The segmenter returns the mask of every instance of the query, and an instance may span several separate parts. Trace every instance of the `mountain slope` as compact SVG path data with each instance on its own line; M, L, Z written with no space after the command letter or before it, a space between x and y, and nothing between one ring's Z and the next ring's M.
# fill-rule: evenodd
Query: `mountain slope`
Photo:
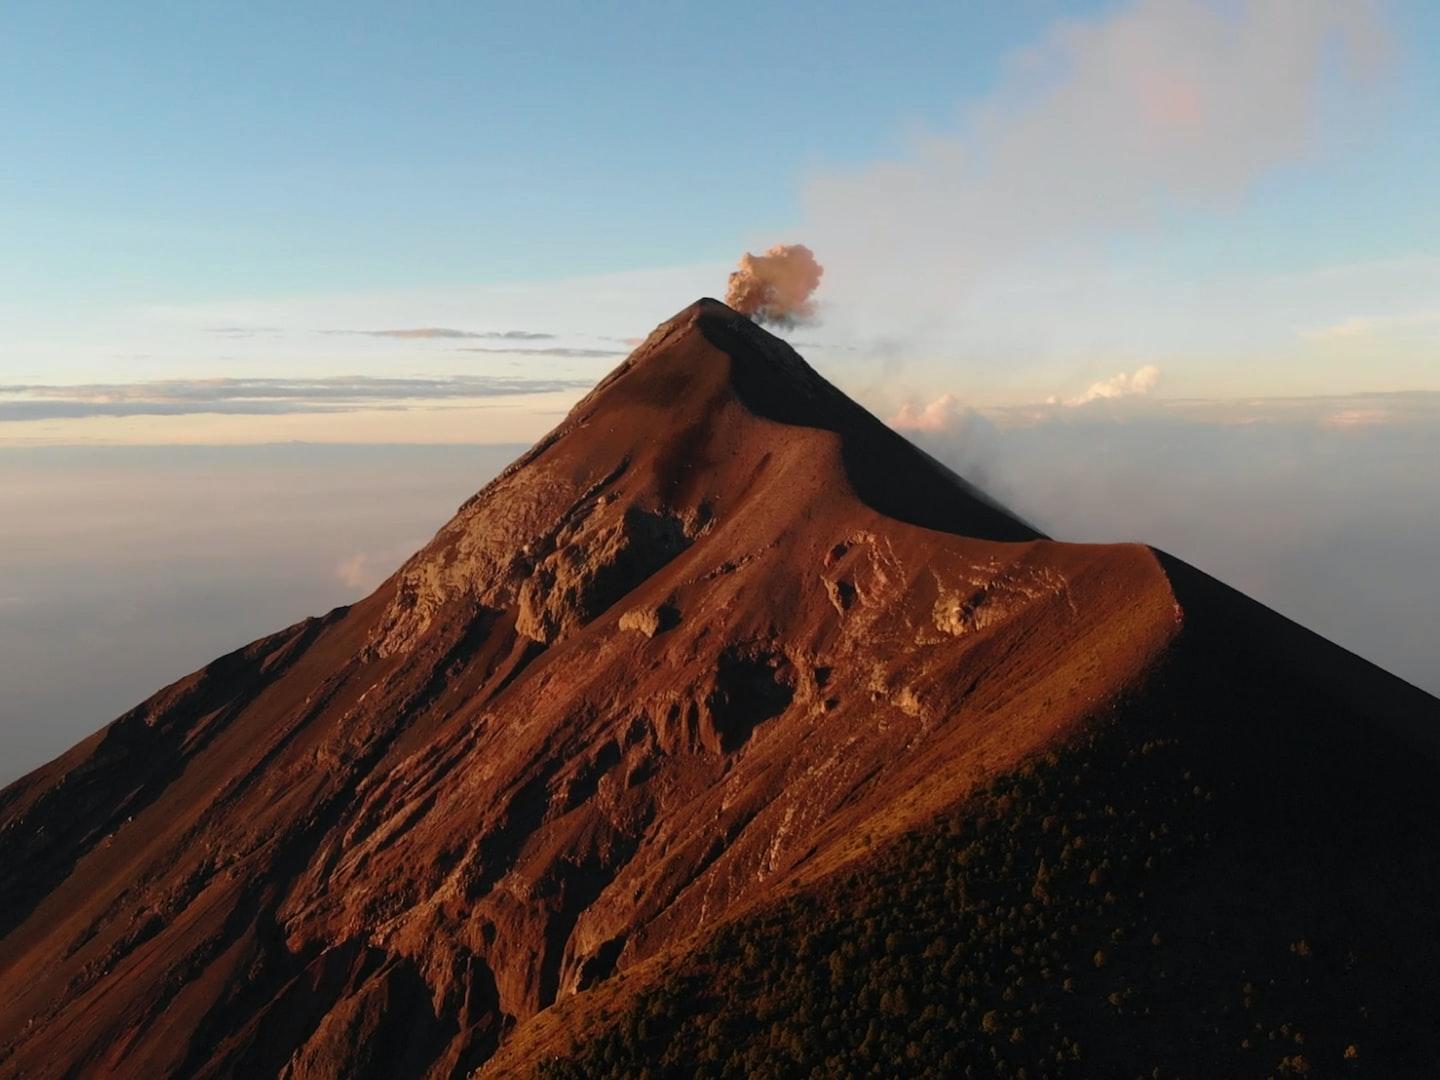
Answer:
M872 860L890 838L925 828L996 776L1077 736L1086 722L1179 662L1225 685L1237 677L1277 701L1287 681L1333 702L1338 725L1366 723L1380 754L1429 761L1437 703L1147 547L1054 544L964 483L826 384L790 348L715 301L702 301L663 324L554 431L476 497L369 599L257 642L171 687L0 795L0 1076L462 1076L546 1025L529 1021L560 1000L578 1005L680 954L712 929ZM1304 738L1288 711L1275 730Z
M478 1074L484 1078L861 1076L972 1077L1432 1077L1440 1060L1440 922L1431 899L1440 885L1440 811L1434 702L1195 572L1170 563L1188 604L1186 625L1157 666L1088 724L839 875L813 881L543 1014L516 1034Z

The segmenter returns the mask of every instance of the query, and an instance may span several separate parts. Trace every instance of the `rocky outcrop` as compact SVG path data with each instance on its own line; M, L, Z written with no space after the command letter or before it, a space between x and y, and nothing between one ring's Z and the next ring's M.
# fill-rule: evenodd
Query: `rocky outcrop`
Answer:
M519 589L516 631L548 645L589 622L682 552L691 542L685 523L676 516L628 507L617 514L605 514L603 505L589 518L564 529L555 539L555 547L539 561Z
M661 604L656 606L649 606L628 610L620 618L618 627L622 630L634 630L651 639L658 633L674 628L680 621L680 612L671 604Z

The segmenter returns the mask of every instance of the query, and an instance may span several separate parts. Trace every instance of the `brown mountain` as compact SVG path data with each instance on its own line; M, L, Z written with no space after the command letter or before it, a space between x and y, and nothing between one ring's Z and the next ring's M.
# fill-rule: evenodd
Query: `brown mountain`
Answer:
M862 1071L846 1050L802 1045L830 1029L778 991L809 979L785 927L842 950L846 912L909 919L867 970L929 964L941 915L988 941L1007 889L1019 887L1014 945L954 996L919 1005L940 974L857 1007L895 1027L936 1022L951 1048L991 1039L984 1075L1127 1075L1064 1065L1072 1030L1128 1068L1131 1039L1106 1034L1138 994L1155 993L1152 1044L1190 1061L1218 1061L1182 987L1236 997L1277 950L1293 960L1316 940L1348 961L1265 977L1320 1010L1328 1039L1365 1038L1327 1052L1336 1070L1380 1061L1402 1076L1435 1021L1437 921L1413 889L1436 879L1440 703L1161 553L1140 545L1072 545L1048 540L906 442L824 381L785 344L715 301L701 301L662 325L548 436L487 487L370 598L259 641L172 685L0 796L0 1076L445 1077L568 1069L630 1076L642 1058L667 1075L838 1075ZM1090 954L1094 934L1122 956L1153 922L1177 936L1174 978ZM1215 1032L1216 1046L1270 1037L1255 1075L1299 1067L1288 1034ZM934 1074L922 1032L872 1075ZM750 1058L724 1059L686 1018L712 1016ZM1126 982L1076 1013L1075 978ZM950 881L968 899L942 911L915 891ZM915 848L991 821L969 848ZM1015 995L996 980L1049 953ZM809 1015L773 1065L775 1031ZM665 986L666 1023L645 1020ZM1066 903L1081 914L1045 929ZM1183 746L1183 760L1140 748ZM1286 913L1297 926L1258 929Z

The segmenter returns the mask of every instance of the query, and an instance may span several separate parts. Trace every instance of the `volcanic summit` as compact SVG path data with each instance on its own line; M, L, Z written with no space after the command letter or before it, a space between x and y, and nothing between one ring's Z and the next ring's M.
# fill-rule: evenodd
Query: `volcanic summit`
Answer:
M1407 1075L1435 1045L1439 923L1422 891L1438 882L1440 703L1168 556L1143 546L1056 543L917 449L827 383L785 343L719 302L704 299L662 324L553 431L485 488L369 598L257 641L168 687L0 796L0 1077L451 1077L503 1075L857 1075L907 1074L1037 1076L1167 1075L1265 1075L1298 1058L1324 1075ZM867 989L903 969L907 988Z

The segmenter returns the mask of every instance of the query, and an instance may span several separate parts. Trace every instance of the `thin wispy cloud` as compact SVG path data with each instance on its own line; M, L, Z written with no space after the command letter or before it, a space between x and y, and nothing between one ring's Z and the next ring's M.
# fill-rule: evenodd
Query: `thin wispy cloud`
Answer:
M1158 384L1161 373L1158 365L1148 364L1132 372L1122 372L1094 383L1083 393L1063 400L1057 396L1051 396L1038 406L1020 406L995 411L1002 414L1007 412L1022 415L1048 416L1057 408L1075 409L1094 403L1148 397ZM930 435L970 429L978 415L977 411L967 406L953 393L945 393L924 404L905 402L889 421L897 430L924 435Z
M589 386L589 380L509 376L461 375L434 378L349 376L305 379L261 378L228 378L78 385L0 384L0 421L15 422L107 416L173 416L206 413L233 415L276 415L325 412L395 410L422 406L428 402L512 397L579 390Z
M377 586L387 577L410 555L423 545L424 537L410 537L397 543L386 545L377 550L362 550L353 552L340 559L334 569L335 577L348 588L360 592L367 592Z
M1060 20L1039 42L1010 58L994 91L958 112L956 121L917 137L896 159L815 176L804 190L806 221L800 232L826 262L825 317L844 320L869 336L947 333L965 339L968 300L991 285L1002 270L1025 275L1035 259L1051 261L1078 248L1093 268L1096 237L1141 234L1179 212L1232 207L1275 171L1311 159L1325 147L1335 86L1353 94L1384 82L1388 44L1384 20L1372 5L1336 0L1264 4L1209 4L1191 0L1137 0L1093 17Z
M1027 405L969 406L950 393L926 403L906 403L890 417L890 425L929 447L931 437L971 436L979 424L996 431L1056 425L1072 430L1091 425L1107 427L1120 423L1139 425L1195 425L1219 428L1264 427L1337 430L1375 428L1440 430L1440 391L1411 391L1388 393L1240 398L1156 398L1133 394L1095 398L1085 403L1089 408L1077 408L1069 401L1053 400Z
M955 395L946 393L924 405L906 402L890 421L891 426L901 431L930 433L950 430L964 415L966 410Z
M456 351L492 354L505 354L521 356L540 356L558 358L585 359L605 358L628 355L628 350L567 347L528 348L524 349L493 347L464 347Z
M1303 336L1312 341L1331 342L1373 337L1400 331L1434 328L1440 328L1440 309L1399 314L1356 316L1306 332Z
M553 340L557 335L551 333L522 330L492 331L471 331L441 327L411 328L370 330L323 330L318 333L330 335L345 335L404 340L489 340L522 341Z
M1083 393L1067 400L1066 404L1074 407L1088 404L1095 401L1149 395L1160 381L1161 371L1157 365L1147 364L1132 372L1120 372L1109 378L1095 382Z
M357 336L404 341L493 341L495 345L462 347L460 351L480 353L575 359L594 359L626 355L628 350L619 348L559 346L529 347L526 343L555 340L560 336L554 333L522 330L490 331L473 331L442 327L410 328L371 330L323 330L317 332L326 335Z

